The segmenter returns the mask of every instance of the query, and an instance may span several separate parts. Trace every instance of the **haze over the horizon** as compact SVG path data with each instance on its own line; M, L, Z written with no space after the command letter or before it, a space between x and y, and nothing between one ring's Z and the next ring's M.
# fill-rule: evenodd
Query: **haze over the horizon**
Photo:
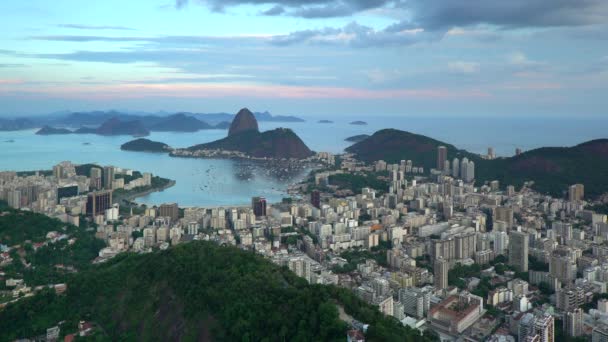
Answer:
M328 114L382 115L497 116L547 115L564 116L605 116L608 105L608 3L604 0L451 0L274 0L147 0L88 2L73 0L0 1L0 117L39 114L63 110L93 110L115 108L134 111L236 112L241 107L302 116Z

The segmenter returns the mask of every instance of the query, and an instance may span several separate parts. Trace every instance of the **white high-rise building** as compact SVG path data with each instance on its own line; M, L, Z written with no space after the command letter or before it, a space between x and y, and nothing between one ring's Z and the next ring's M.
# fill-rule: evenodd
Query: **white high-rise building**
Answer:
M455 178L459 178L460 176L460 162L458 158L454 158L452 164L452 176Z
M507 233L505 232L501 232L495 231L497 232L493 232L493 245L494 251L496 255L505 255L505 253L508 247L509 243L509 238Z
M466 168L466 172L463 177L465 181L470 182L474 180L475 178L475 165L473 161L469 161L467 166Z

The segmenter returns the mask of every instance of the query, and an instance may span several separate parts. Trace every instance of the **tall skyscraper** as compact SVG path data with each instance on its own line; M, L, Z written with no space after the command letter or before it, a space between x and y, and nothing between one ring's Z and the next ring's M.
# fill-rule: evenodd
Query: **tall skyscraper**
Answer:
M467 182L472 182L475 178L475 163L472 161L470 161L466 164L468 164L466 167L466 171L462 176L463 179Z
M455 250L455 259L463 259L470 258L474 257L476 250L476 235L473 231L472 233L463 233L455 236L454 240Z
M253 197L252 200L252 208L256 217L259 217L266 216L267 207L267 203L265 198L263 197Z
M551 255L549 262L549 272L553 277L557 279L565 285L568 284L576 279L576 273L577 269L576 260L576 256L572 254L569 250L557 249Z
M102 169L94 167L90 169L90 187L94 189L98 190L102 189L103 185L102 174Z
M508 236L506 232L502 232L494 231L493 233L492 231L493 237L493 245L494 251L496 255L504 255L508 245L509 241L509 240Z
M545 314L535 316L534 328L534 332L540 337L540 342L554 342L554 320L553 316L547 313L543 313Z
M495 159L496 155L495 154L494 148L492 147L488 147L487 158L490 159Z
M452 176L455 178L459 178L460 176L460 162L458 158L454 158L452 164Z
M178 221L179 219L179 208L177 203L164 203L166 204L161 204L159 208L159 215L157 216L164 217L169 217L171 218L171 222L174 223Z
M320 191L316 190L313 190L311 193L311 203L314 207L319 208L320 208L321 199L320 198Z
M53 166L53 175L56 179L60 179L63 178L63 169L61 165L60 164L58 165Z
M104 178L103 187L108 190L112 189L113 182L115 177L115 168L112 166L105 166L103 171L104 175Z
M509 231L514 225L514 211L512 208L499 206L500 207L495 207L493 210L493 220L494 222L499 221L505 222Z
M527 273L528 269L529 237L527 233L515 231L512 231L509 235L509 264L515 267L518 271Z
M442 289L446 289L448 286L448 280L449 262L442 258L437 258L434 264L434 283L436 288Z
M521 318L519 324L518 335L519 341L548 342L554 342L554 320L553 316L547 313L536 314L528 313Z
M436 166L437 170L442 171L444 170L446 159L447 161L447 148L444 146L439 146L437 152L437 164Z
M101 191L89 193L88 196L86 206L86 214L92 217L105 214L105 210L111 208L112 204L112 190L104 190L106 191Z
M583 332L583 312L581 308L577 308L573 310L565 313L564 318L564 325L563 323L564 332L566 336L575 337L582 336Z
M568 196L569 194L569 201L579 201L583 200L584 196L584 185L582 184L574 184L569 187Z

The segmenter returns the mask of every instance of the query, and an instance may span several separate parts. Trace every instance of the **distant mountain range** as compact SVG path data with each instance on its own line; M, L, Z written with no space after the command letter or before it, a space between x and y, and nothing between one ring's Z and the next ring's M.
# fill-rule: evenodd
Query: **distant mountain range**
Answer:
M437 146L446 146L448 153L448 160L467 158L475 163L475 177L478 184L494 180L500 181L501 186L512 185L519 186L528 181L534 181L533 187L540 192L558 196L562 196L570 184L584 183L586 196L593 197L608 192L608 139L593 140L571 147L544 147L528 151L516 156L491 160L483 159L479 155L458 148L453 145L424 136L394 129L385 129L376 132L370 137L347 148L347 152L354 153L360 159L367 162L382 160L396 164L401 160L411 160L417 165L430 169L436 167Z
M206 114L200 113L178 113L174 114L158 113L153 114L124 112L111 110L112 111L71 112L67 113L62 112L40 117L9 119L0 119L0 131L12 131L36 128L45 126L66 128L97 127L112 119L118 119L123 122L141 121L144 127L151 131L163 131L192 132L205 129L226 129L234 118L235 114L221 113ZM304 122L303 119L293 116L284 116L280 115L274 116L268 112L257 112L253 114L258 121L275 122Z
M0 119L0 131L15 131L34 128L37 127L36 123L29 119Z
M254 114L246 108L242 108L234 117L231 123L223 122L217 125L228 126L229 130L227 137L222 139L207 143L197 145L184 149L175 150L169 146L161 142L152 141L147 139L138 139L125 143L120 148L124 150L143 152L159 152L211 150L237 151L256 158L299 159L304 159L313 155L313 153L306 145L292 130L285 128L279 128L263 132L259 132L258 123Z
M149 135L150 131L143 125L141 121L135 120L127 121L123 121L115 117L106 121L97 128L82 127L74 131L64 128L56 128L48 126L45 126L36 132L37 135L55 135L78 134L95 134L109 136L121 135L144 136Z

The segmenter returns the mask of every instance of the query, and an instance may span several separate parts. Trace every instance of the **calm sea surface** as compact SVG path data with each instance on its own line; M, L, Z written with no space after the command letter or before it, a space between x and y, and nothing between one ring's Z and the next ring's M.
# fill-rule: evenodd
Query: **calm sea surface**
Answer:
M13 132L0 132L0 170L28 170L49 169L57 163L68 159L76 163L94 163L136 169L178 181L173 188L138 199L142 202L152 204L175 201L184 206L215 206L248 204L252 196L265 196L272 202L282 198L288 185L303 178L307 172L303 171L287 179L276 179L261 168L251 163L226 160L172 158L164 154L142 153L121 151L119 146L133 138L127 136L107 137L91 135L36 136L34 130ZM525 150L543 146L571 146L591 139L608 138L608 118L593 119L501 118L488 119L476 118L426 118L369 117L361 118L335 119L333 124L320 124L316 122L322 118L309 118L305 123L260 123L261 131L285 126L292 128L310 148L316 151L340 152L350 144L343 139L356 134L370 134L381 128L395 128L429 136L477 153L485 153L489 146L493 147L498 155L511 156L517 146ZM227 130L210 130L193 133L168 133L154 132L147 138L166 143L173 147L185 147L222 138L227 134ZM367 126L350 125L349 121L360 119L369 122Z

